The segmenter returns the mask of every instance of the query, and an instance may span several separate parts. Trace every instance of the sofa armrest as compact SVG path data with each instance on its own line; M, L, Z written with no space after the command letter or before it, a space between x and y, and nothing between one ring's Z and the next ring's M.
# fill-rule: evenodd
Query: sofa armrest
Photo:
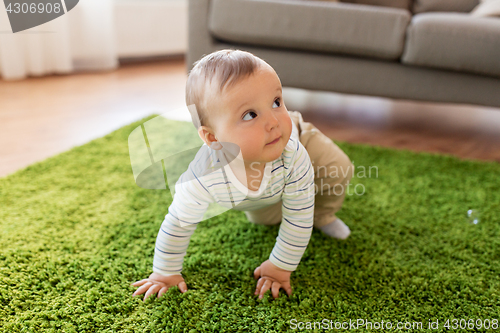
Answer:
M208 21L209 15L208 15L211 3L211 0L188 0L188 48L186 58L186 69L188 73L191 70L195 61L199 60L205 54L211 53L214 48L214 39L208 29Z

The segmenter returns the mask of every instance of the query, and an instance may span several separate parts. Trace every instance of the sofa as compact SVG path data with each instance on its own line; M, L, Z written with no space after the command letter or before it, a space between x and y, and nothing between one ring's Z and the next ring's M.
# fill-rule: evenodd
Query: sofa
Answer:
M188 0L188 51L186 57L187 72L191 69L195 61L214 51L227 48L249 51L263 59L275 69L284 87L410 100L468 104L500 107L500 17L476 17L470 13L478 4L478 0L347 0L343 2L329 0Z

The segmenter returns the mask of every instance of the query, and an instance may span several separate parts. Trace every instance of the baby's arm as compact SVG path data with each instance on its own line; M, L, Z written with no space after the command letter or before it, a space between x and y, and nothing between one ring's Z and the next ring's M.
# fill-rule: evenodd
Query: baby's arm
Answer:
M153 273L146 279L133 283L132 285L140 288L135 291L133 296L139 295L145 293L144 300L151 295L157 293L158 298L162 296L170 287L178 286L181 292L186 292L188 288L181 274L183 260L191 237L198 224L189 225L184 228L175 224L173 215L170 211L175 211L173 202L169 209L169 213L162 224L157 237L155 248L155 253L153 263Z
M254 271L254 277L259 279L255 294L259 294L261 299L266 291L271 289L274 298L278 297L279 289L283 288L290 297L292 291L290 280L291 272L295 271L307 247L313 229L315 188L314 183L314 171L308 153L300 142L295 141L294 151L290 163L285 170L286 174L284 191L282 195L282 219L276 243L268 260Z
M153 263L153 272L148 278L131 284L134 286L141 286L132 294L134 296L146 293L144 300L152 294L158 293L158 298L170 288L177 285L182 292L187 291L187 286L181 274L183 261L191 237L202 218L212 198L200 191L200 186L203 191L203 186L195 181L178 182L176 185L176 192L168 213L160 228L156 241L154 258Z

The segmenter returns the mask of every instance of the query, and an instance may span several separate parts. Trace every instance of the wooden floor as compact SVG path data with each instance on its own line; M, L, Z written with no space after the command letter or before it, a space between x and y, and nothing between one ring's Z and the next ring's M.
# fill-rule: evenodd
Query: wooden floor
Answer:
M124 125L154 113L159 114L185 106L186 69L183 57L153 62L124 65L112 72L87 73L71 75L59 75L16 81L0 81L0 177L10 174L33 163L104 135ZM288 110L302 111L305 121L310 121L334 140L363 143L410 150L452 154L461 158L500 161L500 109L462 105L451 105L404 101L392 101L387 99L308 91L285 87L284 100Z
M394 101L387 99L326 93L313 93L303 118L313 123L328 136L335 140L339 140L355 143L363 143L394 148L453 155L463 159L483 160L500 162L500 109L466 105L443 104L405 101Z

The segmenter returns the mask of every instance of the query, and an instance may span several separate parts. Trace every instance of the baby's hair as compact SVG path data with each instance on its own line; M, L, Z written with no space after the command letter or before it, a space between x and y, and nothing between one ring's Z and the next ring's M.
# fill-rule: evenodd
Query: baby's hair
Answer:
M249 52L241 50L227 49L222 49L204 56L199 60L194 63L194 67L189 72L186 85L186 103L191 114L193 124L197 130L199 127L209 125L207 121L212 100L216 94L220 94L226 89L231 87L240 80L252 74L266 62Z

